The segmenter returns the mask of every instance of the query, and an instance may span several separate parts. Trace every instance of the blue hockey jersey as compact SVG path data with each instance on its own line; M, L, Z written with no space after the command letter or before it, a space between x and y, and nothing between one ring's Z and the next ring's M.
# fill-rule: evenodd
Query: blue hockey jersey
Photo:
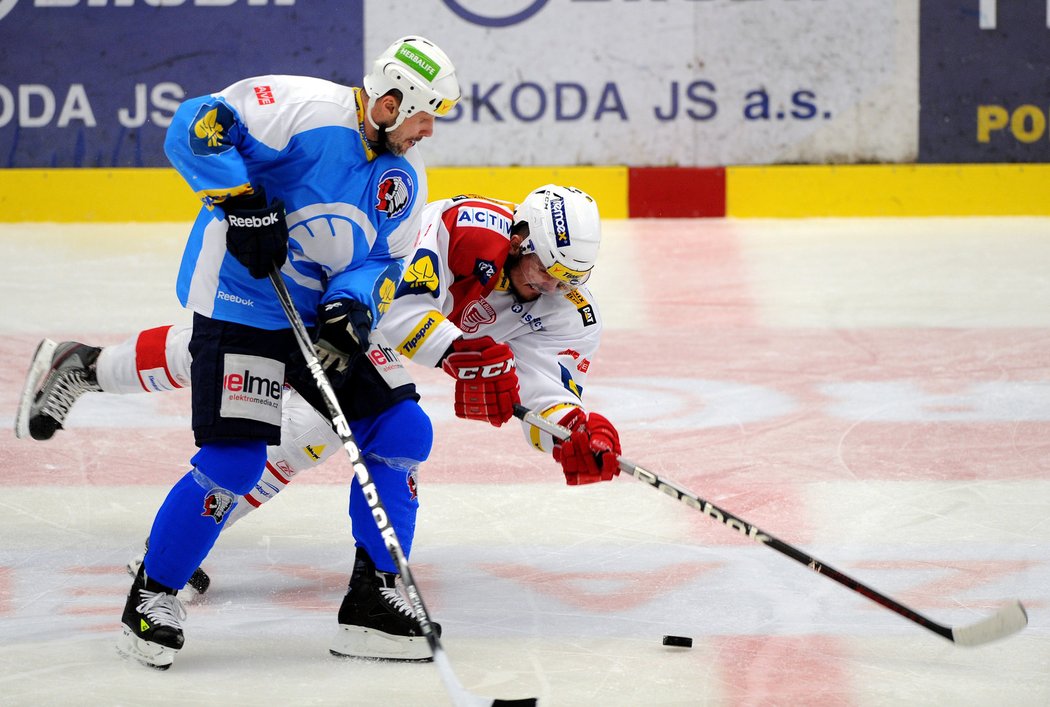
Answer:
M314 324L319 303L346 296L370 305L376 322L390 302L401 272L401 261L413 248L427 191L425 168L415 146L402 157L372 153L364 139L364 114L359 90L314 78L270 75L243 80L215 94L187 100L179 107L166 134L165 151L172 164L204 202L187 242L177 282L177 292L182 305L205 316L266 329L289 328L269 279L255 279L227 250L222 199L263 188L268 200L279 198L285 202L289 232L289 257L281 272L305 324Z

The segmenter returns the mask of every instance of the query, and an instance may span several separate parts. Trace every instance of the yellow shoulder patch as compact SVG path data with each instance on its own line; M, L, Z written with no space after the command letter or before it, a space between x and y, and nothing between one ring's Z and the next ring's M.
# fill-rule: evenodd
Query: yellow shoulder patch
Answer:
M435 310L431 310L422 317L413 328L410 334L397 346L397 350L408 358L412 358L426 339L442 321L445 321L445 317Z

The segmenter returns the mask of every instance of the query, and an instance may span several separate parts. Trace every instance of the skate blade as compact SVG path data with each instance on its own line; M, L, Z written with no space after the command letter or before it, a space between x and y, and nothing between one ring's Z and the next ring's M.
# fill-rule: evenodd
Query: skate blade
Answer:
M29 428L29 420L32 405L50 367L57 343L45 337L39 344L26 377L16 417L15 430L16 437L20 439L31 439Z
M344 658L358 658L405 662L431 662L433 658L426 638L422 636L414 637L392 635L374 629L340 624L329 652L334 656Z
M168 670L171 666L178 650L159 645L134 636L128 628L124 626L123 633L116 646L118 654L126 658L131 659L149 668L157 670Z

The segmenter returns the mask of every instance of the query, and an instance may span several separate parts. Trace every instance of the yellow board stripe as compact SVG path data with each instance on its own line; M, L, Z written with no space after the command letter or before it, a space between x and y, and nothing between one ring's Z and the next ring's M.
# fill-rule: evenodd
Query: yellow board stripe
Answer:
M174 169L98 169L70 168L66 169L0 169L0 222L128 222L135 221L158 222L192 222L202 204Z
M741 218L989 215L1050 215L1050 199L1046 199L1046 184L1050 183L1050 165L1045 164L887 165L802 165L725 167L726 215ZM0 169L0 222L192 222L201 205L188 185L171 168L131 168L109 169L83 168L30 169ZM589 167L552 166L548 167L440 167L428 169L431 200L467 193L481 193L488 197L516 202L536 187L550 182L580 187L597 199L603 219L628 219L630 168L623 166Z
M871 165L730 167L726 169L727 217L814 217L1014 215L1050 215L1050 204L1046 186L1050 181L1050 165L989 164L985 165Z
M70 168L66 169L0 169L0 222L78 222L193 221L202 204L181 177L172 168ZM428 169L429 201L472 192L517 203L532 190L547 183L558 183L583 189L597 200L603 219L627 219L628 168L623 166L604 167L537 167L491 168L453 167Z

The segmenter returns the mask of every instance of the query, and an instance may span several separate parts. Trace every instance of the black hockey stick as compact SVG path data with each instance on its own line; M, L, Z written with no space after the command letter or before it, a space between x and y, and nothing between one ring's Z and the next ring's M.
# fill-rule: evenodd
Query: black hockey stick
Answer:
M467 707L498 706L528 706L537 704L537 698L507 700L478 696L468 691L457 678L435 631L434 626L411 572L407 558L369 471L344 415L333 388L319 361L310 336L296 308L279 271L275 268L269 276L309 369L328 409L332 424L348 454L356 479L360 485L387 550L399 568L402 582L447 691L455 705Z
M950 627L934 621L764 531L702 498L677 484L661 477L621 457L617 458L620 470L751 539L769 547L889 609L909 620L959 645L966 646L977 646L1009 636L1027 626L1027 614L1019 601L1013 600L992 615L970 625L959 627ZM515 405L515 416L558 439L565 440L571 435L568 429L550 422L538 414L520 405Z

